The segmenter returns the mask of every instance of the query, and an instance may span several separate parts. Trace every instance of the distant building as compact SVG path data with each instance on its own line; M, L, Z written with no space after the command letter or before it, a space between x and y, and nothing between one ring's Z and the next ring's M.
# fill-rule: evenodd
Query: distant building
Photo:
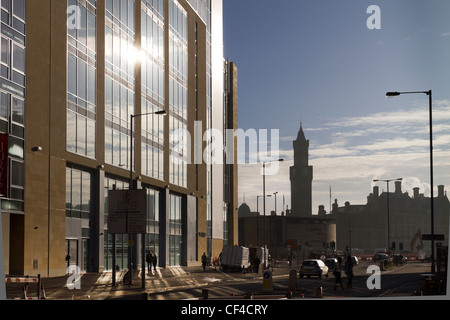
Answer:
M395 181L395 191L390 193L384 192L380 194L378 185L373 187L373 191L367 198L367 203L363 205L352 205L347 201L343 207L339 207L336 199L333 205L332 213L328 216L336 221L337 249L344 251L351 247L367 254L372 254L376 248L383 248L390 250L395 241L395 253L417 253L419 249L424 249L428 256L431 252L431 241L422 240L422 234L431 234L431 221L430 198L420 194L419 188L414 188L412 197L406 192L402 192L402 181ZM445 241L439 241L444 246L448 246L450 203L443 186L441 184L438 188L438 195L434 199L434 233L445 235ZM389 196L389 224L387 206Z

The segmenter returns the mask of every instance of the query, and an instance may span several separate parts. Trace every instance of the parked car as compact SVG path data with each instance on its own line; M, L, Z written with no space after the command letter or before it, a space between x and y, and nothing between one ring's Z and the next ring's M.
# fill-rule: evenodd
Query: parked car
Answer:
M300 278L302 278L305 276L309 277L312 276L317 276L320 278L325 275L327 278L328 276L328 268L322 260L316 259L307 259L309 260L304 260L301 266L299 273Z
M387 260L389 259L389 256L387 254L383 253L377 253L373 256L372 260L374 261L378 261Z
M329 258L325 259L325 262L324 262L326 266L330 269L334 269L336 262L337 264L337 259L335 258Z

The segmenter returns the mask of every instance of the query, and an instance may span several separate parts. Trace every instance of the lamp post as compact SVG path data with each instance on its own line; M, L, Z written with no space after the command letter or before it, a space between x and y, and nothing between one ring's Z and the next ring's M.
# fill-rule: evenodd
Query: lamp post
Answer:
M427 91L423 91L401 92L387 92L385 97L395 97L404 94L426 94L429 98L429 130L430 152L430 200L431 222L431 258L432 262L431 269L431 273L435 274L434 247L434 202L433 179L433 137L432 124L433 120L432 113L432 89Z
M259 199L260 197L264 197L264 196L265 195L259 195L261 196L257 196L257 227L256 231L257 229L257 235L256 233L257 238L256 245L259 246L259 214L260 216L259 209ZM266 194L265 197L272 197L271 196L269 193L267 196Z
M266 258L266 223L265 204L265 197L263 197L263 202L264 222L264 269L268 268L267 267ZM265 195L266 194L265 189L265 167L267 163L278 162L282 162L285 160L283 159L277 159L279 160L275 160L264 162L262 162L263 166L263 195Z
M277 197L276 199L278 192L279 191L273 193L273 194L275 197L275 206L274 208L275 212L275 216L277 213Z
M381 181L382 182L386 182L387 186L387 229L388 227L387 234L387 239L388 247L386 248L390 248L391 244L390 243L390 220L389 216L390 212L389 199L389 182L394 181L402 181L402 178L397 178L399 179L388 179L384 180L374 179L373 182L377 182Z
M133 128L134 118L153 114L157 115L161 115L163 116L167 115L167 111L164 110L160 111L152 112L134 115L132 113L130 116L131 133L130 131L130 189L133 189Z
M132 190L134 189L133 174L133 126L134 118L153 114L165 116L168 113L164 110L160 111L146 113L133 115L132 113L130 116L130 179L129 183L130 183L129 189ZM142 261L141 272L141 285L144 290L145 288L145 272L146 268L145 267L145 234L143 232L141 242L142 242L141 257ZM130 256L129 261L130 284L132 284L132 268L131 266L132 260ZM132 248L130 248L130 253L132 252Z

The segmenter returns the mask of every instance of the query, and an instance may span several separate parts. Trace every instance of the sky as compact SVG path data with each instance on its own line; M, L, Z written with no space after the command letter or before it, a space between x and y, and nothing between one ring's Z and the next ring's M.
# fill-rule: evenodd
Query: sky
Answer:
M450 0L415 1L407 0L386 1L344 0L224 0L224 55L238 66L238 87L239 129L279 130L279 143L271 146L274 158L280 157L284 159L275 175L266 176L266 194L277 193L277 213L285 206L291 207L289 167L293 165L293 142L302 123L306 138L310 140L309 163L313 166L312 213L317 214L319 204L329 211L331 202L337 201L341 207L348 201L352 204L365 204L375 185L386 191L386 183L374 180L403 178L402 191L412 195L415 186L426 196L430 196L429 100L426 94L411 94L390 98L385 95L387 91L433 91L433 164L435 197L438 184L450 191ZM256 212L256 197L262 194L261 163L239 165L239 203L245 202ZM274 209L276 200L274 196L266 200L266 214ZM367 9L374 4L379 8L379 15ZM389 190L395 190L392 182ZM259 207L261 212L262 202L261 197Z

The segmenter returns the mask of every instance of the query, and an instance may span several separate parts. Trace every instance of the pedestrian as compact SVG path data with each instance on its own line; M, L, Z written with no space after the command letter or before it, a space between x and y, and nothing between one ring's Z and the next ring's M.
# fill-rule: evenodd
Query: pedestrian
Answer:
M344 267L345 274L347 275L347 288L352 288L353 270L353 264L352 257L349 255L348 254Z
M156 272L157 258L157 256L156 251L153 256L152 262L154 269L155 273Z
M151 272L151 268L153 260L152 256L151 251L147 251L146 260L146 261L148 265L148 274L152 273Z
M343 266L341 257L338 257L338 261L335 265L334 271L333 273L335 277L335 284L334 289L336 292L337 288L337 286L339 283L343 291L344 289L344 287L342 283L342 278L341 274Z
M205 251L202 256L202 266L204 272L205 270L207 261L207 257L205 253Z
M256 256L254 260L255 268L256 273L259 274L259 269L261 262L261 260Z

